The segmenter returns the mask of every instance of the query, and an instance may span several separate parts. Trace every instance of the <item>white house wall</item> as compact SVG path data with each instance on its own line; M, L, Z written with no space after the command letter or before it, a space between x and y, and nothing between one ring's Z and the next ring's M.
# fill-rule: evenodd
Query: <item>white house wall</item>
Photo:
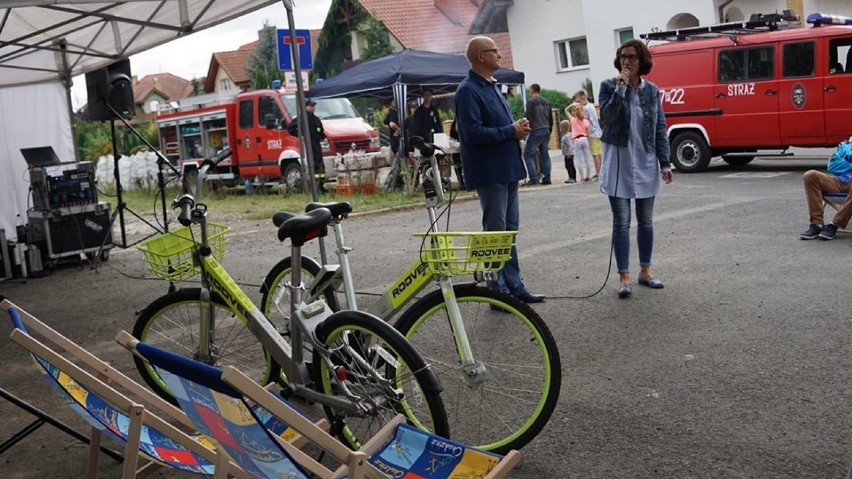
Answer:
M571 94L581 88L585 79L591 79L596 97L601 80L615 75L613 64L614 54L618 44L617 31L632 27L635 36L658 29L665 31L670 20L678 14L687 13L695 17L701 27L718 23L718 7L724 0L683 0L676 2L668 0L516 0L507 12L507 17L515 69L525 72L527 84L538 83L544 88L559 90ZM590 64L560 72L554 42L586 36ZM786 0L735 0L725 8L737 8L744 14L746 21L751 13L766 13L779 12L787 7ZM852 0L811 0L803 2L804 14L815 12L833 13L852 16Z

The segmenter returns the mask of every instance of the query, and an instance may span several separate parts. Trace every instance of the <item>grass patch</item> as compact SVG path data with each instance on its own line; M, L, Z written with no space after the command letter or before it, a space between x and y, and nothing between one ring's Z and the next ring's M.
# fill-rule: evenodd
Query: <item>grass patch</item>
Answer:
M203 193L203 201L212 213L219 212L239 214L248 219L267 219L277 212L301 212L312 199L308 194L290 194L279 187L256 189L254 195L246 196L244 187L211 189ZM320 196L319 201L323 202L340 201L349 201L353 206L353 211L358 212L423 205L423 191L409 192L388 192L380 191L374 195L338 196L332 193ZM158 215L161 207L159 192L155 187L123 191L122 198L130 209L141 214L154 213ZM171 186L166 188L166 204L169 209L171 201L179 196L181 192L180 188ZM114 190L101 193L100 201L109 201L115 209L117 201ZM461 191L459 197L472 196L471 192Z

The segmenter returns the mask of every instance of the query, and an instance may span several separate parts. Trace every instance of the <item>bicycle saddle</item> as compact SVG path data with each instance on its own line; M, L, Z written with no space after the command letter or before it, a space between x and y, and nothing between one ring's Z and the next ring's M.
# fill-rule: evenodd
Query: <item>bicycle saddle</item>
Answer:
M280 227L285 221L297 215L294 213L284 212L280 212L273 215L272 219L273 223L276 227Z
M301 247L307 241L314 238L327 236L327 226L332 217L332 213L326 208L320 208L310 212L296 215L287 220L279 227L278 234L278 238L282 242L289 238L291 239L293 246Z
M352 205L348 202L328 202L324 203L320 202L312 202L305 206L305 211L308 212L321 208L325 208L330 210L334 219L338 219L340 218L345 219L348 214L352 212Z

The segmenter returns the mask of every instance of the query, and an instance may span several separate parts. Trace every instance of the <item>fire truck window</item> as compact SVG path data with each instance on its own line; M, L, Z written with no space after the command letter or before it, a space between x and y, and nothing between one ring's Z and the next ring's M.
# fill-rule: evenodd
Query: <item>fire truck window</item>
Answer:
M283 115L274 98L269 96L264 96L259 98L258 109L258 124L265 124L266 115L271 115L274 119L279 121L283 119Z
M774 74L774 50L771 46L764 48L746 49L747 54L748 68L748 80L767 80L773 78Z
M829 73L833 74L852 73L852 38L840 38L829 41ZM842 62L845 61L845 66Z
M745 80L744 70L745 58L745 50L729 50L720 52L719 57L719 82L736 82Z
M783 75L785 78L792 77L805 77L812 76L815 71L815 42L802 42L800 43L788 43L783 46Z
M242 129L249 129L254 127L253 116L253 99L248 99L240 101L239 106L239 127Z

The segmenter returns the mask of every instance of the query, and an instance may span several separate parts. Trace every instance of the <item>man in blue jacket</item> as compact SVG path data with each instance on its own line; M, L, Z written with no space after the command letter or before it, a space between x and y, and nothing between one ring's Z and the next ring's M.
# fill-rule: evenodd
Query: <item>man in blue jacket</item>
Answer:
M530 132L529 122L524 118L513 122L511 110L492 76L499 67L501 56L495 42L487 37L482 36L471 39L468 45L466 55L471 67L467 78L461 82L455 96L455 110L466 189L477 190L483 215L482 222L484 231L513 231L519 229L519 209L518 184L526 175L521 154L520 143ZM528 292L521 278L517 252L513 245L511 258L496 280L488 285L511 294L528 303L536 303L545 301L545 296Z
M818 238L825 240L830 240L834 238L839 228L846 228L852 214L852 194L850 194L850 180L852 180L852 136L845 141L840 143L827 165L828 174L815 170L810 170L805 173L803 178L810 219L810 227L800 235L801 239L806 240ZM831 223L823 225L824 205L823 197L824 193L842 193L847 194L847 198L833 219Z

